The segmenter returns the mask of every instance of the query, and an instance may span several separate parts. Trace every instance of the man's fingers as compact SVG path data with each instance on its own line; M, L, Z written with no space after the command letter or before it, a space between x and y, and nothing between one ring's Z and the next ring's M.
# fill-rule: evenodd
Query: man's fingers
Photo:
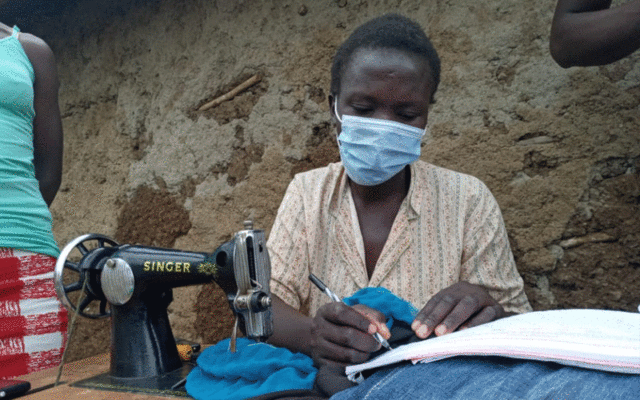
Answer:
M376 329L369 329L368 333L372 334L377 332L381 334L384 338L388 340L391 336L390 332L386 324L386 317L379 311L363 305L359 304L351 307L363 316L368 319L375 328Z
M323 347L327 342L345 348L351 348L357 351L368 353L373 352L379 349L379 345L371 335L368 330L363 331L355 327L356 324L349 320L344 320L344 315L340 315L336 316L331 310L325 310L323 306L322 311L314 318L312 328L313 334L319 341L318 346ZM364 317L347 306L342 304L339 308L343 308L346 315L348 310L356 317L364 322L364 327L368 328L370 324L369 320ZM333 308L331 304L325 308Z
M375 340L371 334L362 332L353 328L341 327L338 331L326 332L323 336L326 340L343 347L353 349L360 352L370 353L378 350L380 345Z
M489 306L484 308L476 315L467 322L463 324L461 328L468 328L484 324L492 321L498 318L501 314L501 308L500 304L495 306Z
M431 298L427 303L420 311L416 317L415 320L420 321L424 321L428 315L432 312L439 303L440 301L440 294L437 294ZM418 322L414 321L414 325Z
M352 327L361 331L369 333L372 328L370 327L371 323L369 319L365 317L360 313L343 303L335 302L326 305L319 310L319 314L321 318L325 319L335 325Z
M365 362L369 357L369 352L363 352L351 347L345 347L332 342L326 338L320 339L319 351L313 356L318 365L326 363L336 363L345 366Z
M482 324L500 318L504 315L504 310L488 293L486 289L477 285L466 282L458 282L434 295L420 312L412 324L412 329L420 339L424 339L434 332L438 336L452 332L460 327L468 327Z
M390 331L385 323L380 322L374 319L370 320L372 324L375 328L373 331L369 330L369 334L379 333L383 338L387 340L390 339L391 335ZM367 317L367 315L364 316Z
M420 339L426 339L433 331L456 306L458 302L456 298L448 294L443 294L431 312L427 314L421 311L412 324L412 329Z
M479 310L481 305L476 297L472 296L464 296L442 322L435 329L435 334L438 336L453 332Z

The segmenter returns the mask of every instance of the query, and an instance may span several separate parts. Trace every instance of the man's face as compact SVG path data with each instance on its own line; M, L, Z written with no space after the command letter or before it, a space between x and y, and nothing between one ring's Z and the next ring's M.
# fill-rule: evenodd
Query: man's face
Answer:
M416 56L399 50L391 49L359 49L354 54L346 68L341 79L341 87L340 92L337 96L337 111L341 118L343 114L365 117L390 120L421 128L425 128L427 121L429 104L434 86L432 75L427 63ZM334 106L335 98L329 97L332 113L336 112ZM341 125L336 118L337 131L341 133Z

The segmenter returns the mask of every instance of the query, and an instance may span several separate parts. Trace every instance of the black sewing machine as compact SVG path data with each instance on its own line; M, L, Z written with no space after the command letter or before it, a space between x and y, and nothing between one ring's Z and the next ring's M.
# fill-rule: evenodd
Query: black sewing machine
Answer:
M134 245L120 245L108 237L96 234L81 236L72 241L62 250L54 272L54 282L57 295L70 313L77 312L84 317L97 318L111 317L111 363L109 372L74 384L78 386L111 390L186 396L184 389L178 387L194 365L181 360L169 323L167 308L172 300L172 288L211 282L217 283L225 292L236 318L230 349L234 352L237 329L241 328L248 338L265 341L273 332L269 286L270 266L263 230L254 230L251 221L246 221L244 230L237 232L233 240L223 244L212 253L191 252ZM73 252L79 260L73 261Z

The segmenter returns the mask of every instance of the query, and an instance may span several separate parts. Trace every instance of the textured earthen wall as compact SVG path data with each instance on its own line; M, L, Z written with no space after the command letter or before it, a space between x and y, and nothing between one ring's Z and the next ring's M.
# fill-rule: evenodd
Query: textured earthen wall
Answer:
M64 183L53 207L56 237L61 246L82 233L97 232L113 236L118 240L210 252L242 227L242 221L251 217L257 227L269 229L287 185L294 173L339 160L328 110L329 65L337 45L359 24L378 14L394 11L413 17L424 26L440 54L443 63L442 82L430 115L431 137L423 144L423 160L480 177L490 187L502 208L514 252L534 309L593 307L634 310L640 300L640 54L607 67L562 69L554 64L548 53L548 36L555 0L427 1L411 0L269 1L185 0L119 1L96 6L96 2L81 2L38 28L56 51L62 83L61 101L66 139ZM176 336L210 342L229 335L232 318L219 291L214 285L176 289L171 315ZM79 332L71 344L76 358L107 348L108 325L81 320ZM261 74L262 81L236 98L204 113L197 108L254 74Z

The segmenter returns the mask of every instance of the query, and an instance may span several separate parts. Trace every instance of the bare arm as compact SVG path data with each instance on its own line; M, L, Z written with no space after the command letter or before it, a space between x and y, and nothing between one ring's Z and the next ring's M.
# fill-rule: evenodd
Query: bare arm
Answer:
M276 346L284 347L294 352L300 352L311 356L311 330L312 318L305 316L284 302L276 296L272 294L272 312L274 320L274 334L269 338L268 342Z
M372 334L377 331L379 325L384 325L384 317L376 310L361 308L352 308L341 302L329 303L320 308L314 318L306 317L285 303L274 294L273 299L274 334L269 338L268 342L276 346L284 347L294 352L300 352L312 357L316 366L329 365L343 369L347 365L360 363L367 360L372 352L379 350L380 346L373 338ZM389 333L385 326L385 332L381 332L385 338L389 339Z
M640 47L640 0L632 0L620 6L611 9L611 0L558 0L551 29L550 48L551 54L555 61L562 67L604 65L618 60L632 53Z
M20 41L33 67L35 73L34 96L35 117L33 126L34 162L36 179L38 180L41 194L49 207L53 201L60 185L62 173L63 133L58 101L58 95L59 83L55 61L53 53L46 43L33 35L21 34Z

